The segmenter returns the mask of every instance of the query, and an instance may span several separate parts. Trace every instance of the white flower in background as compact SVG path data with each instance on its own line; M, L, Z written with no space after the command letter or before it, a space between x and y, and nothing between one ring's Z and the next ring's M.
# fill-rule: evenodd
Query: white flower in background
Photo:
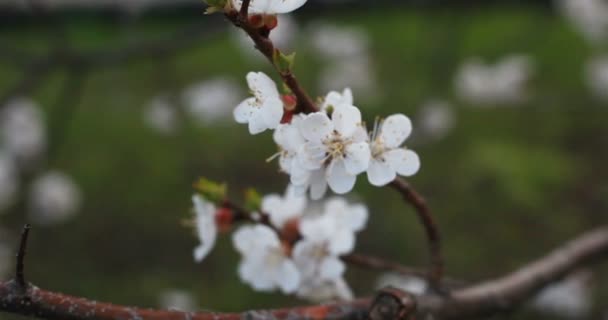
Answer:
M412 125L410 119L406 116L402 114L394 114L379 123L372 134L371 145L371 152L372 156L367 173L368 179L371 184L377 186L382 186L388 184L396 178L397 174L405 176L410 176L415 174L420 168L420 161L418 155L413 151L400 147L409 136L412 130Z
M237 97L242 93L237 83L230 79L221 77L217 77L192 85L184 90L182 97L187 113L200 123L204 125L209 125L219 120L223 120L230 115L230 108L239 102Z
M19 160L18 165L27 164L39 158L46 148L46 131L43 116L39 108L32 100L21 98L10 102L5 107L0 114L0 128L2 141L7 151Z
M58 171L49 171L36 179L32 184L29 195L29 213L31 222L42 225L50 225L63 222L72 217L79 210L82 200L81 192L70 176Z
M299 8L305 4L308 0L251 0L249 7L249 14L266 14L271 15L288 13L293 11ZM243 0L232 0L233 6L238 10L240 10Z
M587 319L592 309L592 293L590 289L590 285L592 278L592 274L588 271L579 271L569 276L560 282L548 286L539 293L533 300L532 305L534 308L542 312L556 316L573 319Z
M424 138L428 138L434 140L438 140L446 136L449 131L452 130L455 124L455 114L453 108L448 102L441 100L431 100L424 104L420 109L415 120L418 129L417 132L420 132Z
M174 310L186 312L193 312L198 310L195 300L191 293L183 290L175 289L170 289L162 292L159 296L159 304L161 308L169 310Z
M379 289L389 286L397 288L416 295L420 295L424 294L427 290L428 286L427 282L422 278L394 273L386 273L381 275L376 282L376 288Z
M279 125L283 115L283 104L276 85L271 78L261 72L249 72L246 77L250 89L254 97L248 98L239 104L234 111L234 118L239 123L248 123L250 134L256 134L260 133L268 129L274 129Z
M489 65L483 64L479 59L472 59L464 63L459 70L455 79L455 85L457 93L463 98L470 102L477 104L507 104L520 102L526 98L525 86L531 75L532 71L532 62L529 57L521 55L512 55L504 58L495 65Z
M3 152L0 152L0 211L5 209L12 204L18 190L19 184L18 170L11 157L7 154Z
M299 32L299 28L297 23L291 15L281 15L277 17L277 25L270 33L269 37L275 46L283 51L294 51L295 47L295 40ZM255 59L259 61L264 61L264 57L260 52L255 49L255 45L252 39L244 32L234 27L232 30L234 38L238 47L245 56L247 58Z
M312 48L324 58L338 61L353 57L368 56L369 38L363 29L352 27L342 27L317 21L311 23L309 29Z
M280 229L285 225L285 223L292 219L300 217L304 212L307 203L307 199L299 193L296 190L292 185L289 185L283 197L277 194L271 194L263 197L261 206L261 210L269 215L271 223L276 227Z
M295 246L293 252L293 258L302 276L302 285L298 292L299 296L314 300L325 300L337 298L346 300L352 298L352 294L343 278L345 266L340 257L351 252L355 245L355 233L363 229L367 223L368 213L367 208L361 205L350 205L342 198L332 198L325 203L322 214L304 216L300 223L300 231L302 238Z
M586 77L587 83L590 88L595 96L604 100L608 100L608 56L601 57L597 57L592 59L587 63L586 70Z
M151 100L144 110L144 122L151 128L163 134L170 134L174 132L178 125L176 108L169 101L167 97L159 96Z
M301 166L309 171L326 168L325 175L329 186L335 193L342 194L349 192L354 186L357 175L367 170L370 159L370 149L367 139L367 135L361 121L361 113L355 106L347 105L335 106L331 120L325 112L309 113L300 125L300 131L306 142L298 153L298 159Z
M218 232L215 216L216 214L216 209L215 205L207 201L198 195L193 195L192 200L194 205L195 219L196 232L200 241L200 245L195 248L193 253L195 261L200 262L208 255L215 245Z
M283 246L276 233L268 227L263 225L256 225L254 226L245 226L238 229L233 235L233 243L236 249L241 253L242 257L238 270L240 278L245 282L249 284L257 291L272 291L278 289L287 294L296 292L300 284L300 274L296 266L287 254Z
M377 82L372 61L369 57L365 56L360 57L345 58L338 60L332 62L322 69L319 76L318 85L320 91L326 91L332 88L338 88L348 86L357 92L358 97L368 98L374 98L379 94L376 85Z
M608 3L604 0L558 0L558 4L563 14L567 18L591 41L597 41L604 40L608 34Z

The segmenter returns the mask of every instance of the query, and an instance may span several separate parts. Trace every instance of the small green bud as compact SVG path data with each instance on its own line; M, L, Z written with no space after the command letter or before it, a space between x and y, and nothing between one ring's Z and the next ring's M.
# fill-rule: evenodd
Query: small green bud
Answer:
M275 50L273 54L273 62L280 72L290 72L292 69L294 64L295 58L296 53L295 52L288 55L283 54L280 50L276 49Z
M245 209L251 212L259 210L261 206L261 202L262 202L260 194L253 188L248 188L245 192L245 203L244 205Z
M200 178L194 185L194 188L205 198L213 203L218 204L225 200L227 193L227 185L224 183L221 184L204 178Z

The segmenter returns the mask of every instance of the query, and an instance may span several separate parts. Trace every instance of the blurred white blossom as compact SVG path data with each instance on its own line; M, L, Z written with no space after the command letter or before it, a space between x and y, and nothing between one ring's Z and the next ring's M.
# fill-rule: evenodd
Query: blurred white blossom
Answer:
M416 295L421 295L425 293L428 286L426 280L422 279L422 278L394 273L385 273L378 278L376 282L376 288L379 289L389 286L397 288Z
M198 310L198 308L194 298L191 293L183 290L174 289L170 289L162 292L159 296L159 304L161 308L186 312L193 312Z
M18 160L18 165L28 165L40 158L45 150L46 146L46 130L43 116L38 105L31 100L24 98L21 98L10 101L4 108L0 114L0 128L2 141L6 150L14 157Z
M592 305L592 294L590 287L592 276L591 272L584 270L572 274L561 281L548 286L539 293L534 299L532 303L534 308L542 312L555 316L572 319L580 319L587 318L591 311Z
M178 125L177 110L175 106L171 104L168 98L164 96L159 96L152 99L144 109L144 122L151 128L163 134L170 134L174 132Z
M349 87L356 91L359 97L370 98L374 98L378 95L376 81L375 70L369 57L366 56L362 57L356 57L348 59L343 59L332 62L322 69L319 78L319 91L326 91L334 88Z
M276 85L272 79L262 72L249 72L246 78L253 97L248 98L237 105L233 112L234 117L237 123L248 124L250 134L254 135L262 132L268 129L274 129L279 125L283 115L283 104Z
M292 261L274 230L264 225L255 225L253 226L244 226L238 229L233 235L233 243L235 247L242 255L242 259L239 265L238 270L240 278L245 282L251 285L255 290L268 292L278 289L287 294L296 292L300 284L300 274L294 262Z
M242 92L239 86L232 79L221 77L217 77L193 85L185 89L182 96L187 112L203 125L208 125L217 121L226 119L230 116L233 106L239 102L238 98Z
M29 198L29 214L32 222L41 225L48 225L60 223L72 217L79 209L81 204L82 198L80 190L70 176L58 171L50 171L38 177L33 182L30 189Z
M608 100L608 56L603 56L594 58L589 61L586 66L586 81L593 94L597 97L601 99Z
M310 37L313 49L324 58L334 60L339 60L347 58L364 56L368 56L369 38L365 31L361 29L353 27L342 27L317 21L310 24Z
M456 120L455 113L452 106L448 102L441 100L430 100L422 105L417 114L415 121L421 137L425 139L438 140L446 136L454 127Z
M12 158L7 154L3 152L0 152L0 213L5 209L12 204L15 198L18 191L19 183L19 176L18 169L14 163Z
M215 245L218 232L218 228L215 217L216 213L216 206L209 202L198 195L194 195L192 199L194 207L196 232L200 241L200 245L195 248L193 253L195 261L200 262L208 255Z
M604 0L557 0L559 8L564 16L570 20L583 34L589 41L595 41L606 40L606 36L608 35L608 3Z
M276 194L265 195L262 200L261 208L263 212L269 215L271 223L276 227L280 229L290 220L299 217L303 214L306 207L307 201L306 197L300 194L298 194L293 186L289 185L284 196Z
M483 105L518 103L526 99L526 94L525 87L532 73L532 61L530 57L522 55L512 55L503 58L494 65L490 65L484 64L480 59L471 59L465 62L460 68L455 79L455 87L458 94L464 99L471 103Z

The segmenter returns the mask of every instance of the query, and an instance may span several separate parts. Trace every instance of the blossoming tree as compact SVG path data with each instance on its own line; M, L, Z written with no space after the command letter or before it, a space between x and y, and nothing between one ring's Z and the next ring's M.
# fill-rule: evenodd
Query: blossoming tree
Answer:
M277 25L277 15L293 11L306 4L305 0L208 0L208 13L221 13L236 27L242 29L276 70L277 82L270 76L261 72L251 72L245 75L251 94L234 108L233 114L235 122L247 125L249 134L263 136L270 131L279 151L268 160L278 159L279 170L290 177L284 193L261 196L253 189L249 190L242 205L227 197L227 185L202 178L195 184L196 192L192 197L194 216L193 222L200 243L193 251L194 260L202 263L214 247L219 233L231 233L234 247L242 257L236 270L241 280L257 291L277 291L323 304L302 307L244 312L239 314L210 312L190 313L175 311L142 309L97 302L43 290L27 283L24 272L24 259L29 226L23 231L14 280L0 284L0 310L49 319L136 320L181 319L411 319L429 316L434 319L468 319L510 310L547 285L561 278L580 265L595 261L608 250L608 229L603 228L587 233L535 262L501 278L454 289L445 277L438 226L424 198L403 178L415 175L422 165L418 154L404 145L413 130L411 120L404 114L379 116L371 128L367 126L349 88L330 92L315 102L294 76L295 55L283 53L268 37ZM356 237L372 217L364 204L351 202L343 197L355 188L358 176L365 173L371 185L379 187L389 186L401 194L405 202L413 207L425 232L429 250L429 266L423 270L404 266L376 257L355 254ZM347 264L423 277L426 283L424 292L413 294L389 286L370 297L357 298L344 277Z

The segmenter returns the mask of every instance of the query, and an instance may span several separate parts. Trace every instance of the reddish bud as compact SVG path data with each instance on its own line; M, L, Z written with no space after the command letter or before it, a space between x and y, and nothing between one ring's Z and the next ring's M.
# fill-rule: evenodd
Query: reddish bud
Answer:
M277 27L278 23L278 21L277 16L273 15L265 15L263 19L264 21L264 25L268 30L272 30Z
M285 109L290 110L291 110L295 109L297 102L297 98L293 95L283 95L282 98L282 100L284 104Z
M231 209L227 208L220 208L216 211L215 216L215 221L217 226L220 231L221 232L225 232L229 231L231 227L234 220L234 215Z
M248 18L250 26L251 25L255 28L260 28L264 26L265 24L265 20L263 16L258 14L256 15L250 15Z
M290 244L294 243L301 238L301 235L299 231L299 219L295 218L291 219L285 223L281 231L280 232L281 239Z

